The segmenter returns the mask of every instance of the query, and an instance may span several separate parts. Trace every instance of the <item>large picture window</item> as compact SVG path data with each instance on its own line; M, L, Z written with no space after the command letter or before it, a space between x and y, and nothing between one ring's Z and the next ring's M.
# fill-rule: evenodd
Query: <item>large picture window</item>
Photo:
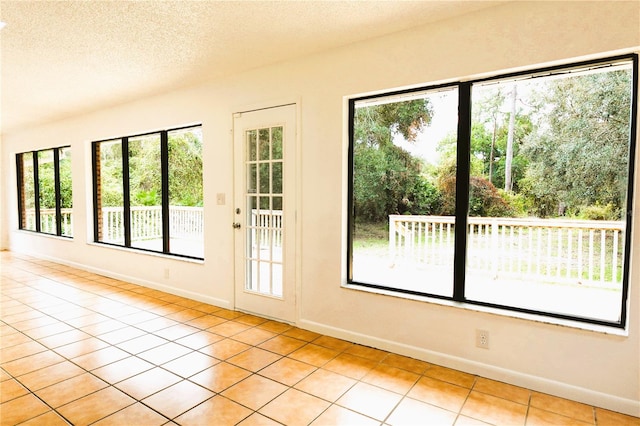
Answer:
M348 248L348 283L357 285L605 325L625 327L628 284L632 193L636 135L637 55L626 56L445 85L350 99L350 190Z
M19 229L27 230L60 236L73 237L72 194L71 169L71 152L70 147L61 147L16 154L16 164L18 188Z
M200 125L92 143L94 167L94 240L99 242L144 250L200 259L204 258L202 168L202 129Z

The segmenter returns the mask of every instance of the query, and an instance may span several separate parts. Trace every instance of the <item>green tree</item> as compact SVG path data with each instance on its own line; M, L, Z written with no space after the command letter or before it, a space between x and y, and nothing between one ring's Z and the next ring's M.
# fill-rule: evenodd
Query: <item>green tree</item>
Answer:
M502 87L498 87L490 90L485 90L485 97L481 100L473 103L473 115L471 135L471 154L472 163L478 160L482 162L482 168L481 175L473 172L478 169L472 169L472 174L485 177L498 188L504 188L507 163L507 153L511 112L501 112L501 108L507 106L505 97L502 92ZM530 117L520 109L515 113L514 124L511 169L512 191L518 192L519 181L524 175L528 162L527 156L522 155L521 151L525 138L534 130Z
M202 153L202 138L198 131L183 131L169 132L168 145L169 177L169 193L171 205L188 206L203 206ZM129 140L129 177L131 205L160 206L162 197L161 176L160 139L159 135L154 135ZM122 190L122 158L121 143L101 143L101 185L103 206L122 206L123 201Z
M426 214L432 212L440 202L437 188L424 177L423 162L401 147L394 144L394 137L399 136L410 142L414 142L422 129L429 125L433 112L427 99L415 100L360 107L356 109L354 120L354 198L355 214L358 219L370 221L386 221L389 214Z
M182 132L178 133L170 133L168 144L169 166L169 193L171 205L188 206L203 206L203 181L202 140L200 134L193 132ZM276 146L281 151L281 144Z
M159 206L162 202L161 169L160 134L157 134L129 140L129 182L131 202L131 206Z
M613 205L614 217L621 217L626 197L629 145L631 90L631 70L616 70L575 76L551 81L534 96L538 131L530 134L525 143L524 152L530 162L522 183L524 189L533 202L535 213L541 216L560 214L565 210L574 214L591 205Z

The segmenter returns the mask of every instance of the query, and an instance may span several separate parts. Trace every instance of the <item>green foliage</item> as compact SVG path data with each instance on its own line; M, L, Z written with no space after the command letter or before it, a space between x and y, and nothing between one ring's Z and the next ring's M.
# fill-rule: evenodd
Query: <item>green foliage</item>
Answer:
M578 214L578 218L586 220L621 220L621 212L617 209L610 203L606 205L601 205L599 202L594 205L588 206L582 208Z
M513 216L520 217L524 217L529 215L533 208L533 205L530 198L527 198L524 194L520 193L511 192L507 192L501 189L497 189L500 195L505 201L510 208L513 213Z
M168 145L169 173L169 196L171 205L190 206L203 206L202 155L202 143L201 136L197 131L183 131L169 132ZM158 206L162 204L160 141L159 134L145 137L129 140L129 177L131 204L135 206ZM101 143L101 185L103 206L123 206L122 160L121 143Z
M469 216L492 217L509 217L514 216L514 210L502 196L499 190L490 182L486 178L475 176L471 176L469 184ZM440 214L451 216L455 214L456 202L456 176L451 174L440 179L440 188L442 204Z
M161 197L158 196L156 190L144 191L141 190L136 192L135 197L135 202L132 202L132 205L151 206L155 206L161 204Z
M548 90L540 91L535 98L536 114L538 121L538 131L526 138L523 152L530 160L524 179L525 194L530 197L534 205L534 211L543 216L553 215L565 206L570 211L597 204L606 205L611 204L614 211L620 211L625 203L628 167L631 82L631 71L619 70L605 73L596 73L555 80L549 83Z
M394 145L388 145L380 148L362 145L357 145L355 149L354 163L354 201L356 217L370 221L380 221L387 220L389 214L429 214L437 210L439 202L439 194L434 185L421 175L421 163L405 150Z
M441 206L441 195L436 186L427 179L421 176L419 176L415 181L415 185L412 191L411 197L407 198L407 210L404 214L434 215L439 213Z
M54 170L52 161L47 163L39 163L38 169L39 189L39 200L41 209L50 209L55 208L56 204L55 195L55 189Z
M407 141L415 141L418 134L431 120L432 112L427 99L407 101L356 108L354 124L354 198L355 214L358 219L369 221L386 221L389 214L428 214L437 210L439 203L439 195L437 189L423 175L423 162L392 142L394 135L402 135Z
M60 186L61 204L61 208L71 208L73 203L72 196L72 180L71 159L61 155L59 168L60 174ZM70 148L66 148L67 150Z
M486 179L482 177L472 176L470 180L469 211L469 216L494 217L508 217L513 216L513 210L501 195L495 186Z
M427 99L417 99L415 100L360 107L356 109L354 121L354 138L357 143L375 146L391 145L394 134L400 134L408 141L414 141L421 130L430 123L433 113L432 109Z
M509 114L505 112L503 120L480 121L480 117L487 113L480 109L488 103L492 105L491 101L495 102L494 98L503 99L499 88L495 95L484 102L474 106L476 110L475 118L472 123L471 140L471 157L472 165L476 162L480 162L481 166L480 171L474 166L472 170L473 175L487 177L497 188L504 188L505 182L505 170ZM512 168L513 191L518 191L518 181L524 176L528 163L528 157L519 154L525 139L534 129L530 118L521 112L516 114Z
M202 140L200 136L194 132L184 132L176 134L170 134L168 145L169 157L169 196L171 205L188 206L203 206L203 179ZM282 149L280 144L278 149Z
M161 182L160 135L156 134L129 140L129 186L131 201L131 205L141 205L148 206L161 205L161 192L162 194Z

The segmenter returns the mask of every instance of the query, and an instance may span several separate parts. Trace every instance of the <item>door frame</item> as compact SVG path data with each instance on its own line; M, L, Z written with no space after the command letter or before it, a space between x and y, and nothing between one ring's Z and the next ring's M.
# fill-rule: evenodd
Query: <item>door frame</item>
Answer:
M244 206L243 200L237 200L236 179L238 166L244 168L244 158L240 159L236 158L235 136L238 129L234 128L236 115L289 106L295 106L295 154L294 159L295 163L293 180L295 184L292 192L295 199L294 221L295 231L294 251L296 254L293 260L294 276L293 290L295 296L293 325L298 324L300 319L301 305L301 293L302 263L300 254L302 249L301 236L302 227L301 202L302 187L301 180L302 173L301 150L301 102L299 98L286 98L276 101L255 103L236 107L231 111L231 127L232 175L233 201L231 217L235 223L235 209L241 202ZM243 311L237 307L236 288L238 281L236 274L236 266L237 262L236 249L238 234L236 229L232 229L233 233L233 268L232 305L234 310ZM258 313L258 315L281 322L290 322L279 318L272 318Z

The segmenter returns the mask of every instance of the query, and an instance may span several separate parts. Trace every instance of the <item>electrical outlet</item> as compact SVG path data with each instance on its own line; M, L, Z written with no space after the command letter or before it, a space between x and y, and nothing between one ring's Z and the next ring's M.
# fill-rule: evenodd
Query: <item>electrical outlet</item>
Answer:
M485 330L476 329L476 346L480 348L487 349L489 349L489 332Z
M165 268L164 271L164 278L166 279L170 278L170 272L169 268Z

